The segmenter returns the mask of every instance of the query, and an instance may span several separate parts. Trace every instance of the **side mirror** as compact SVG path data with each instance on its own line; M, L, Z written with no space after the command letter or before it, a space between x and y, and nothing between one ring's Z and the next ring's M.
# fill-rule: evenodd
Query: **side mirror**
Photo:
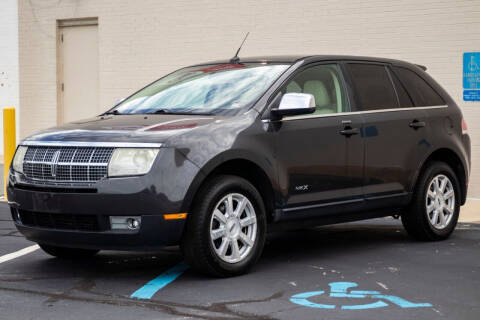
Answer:
M284 116L289 116L306 114L310 114L314 112L316 108L315 99L312 94L300 93L287 93L283 95L278 108L271 110L271 114L276 120L280 119Z

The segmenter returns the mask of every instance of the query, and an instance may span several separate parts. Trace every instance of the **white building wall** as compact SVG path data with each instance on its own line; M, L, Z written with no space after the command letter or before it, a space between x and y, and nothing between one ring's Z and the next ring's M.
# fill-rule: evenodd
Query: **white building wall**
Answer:
M0 0L0 109L7 107L16 107L17 124L19 118L19 91L18 86L19 82L18 55L18 11L17 0ZM0 114L0 155L3 154L3 116ZM19 132L17 125L17 137Z
M166 73L184 65L232 56L246 32L251 32L240 56L283 54L342 54L390 57L426 65L430 74L442 84L462 108L472 137L473 163L469 195L480 198L480 102L462 102L462 52L480 51L480 0L399 0L395 1L365 0L296 0L241 0L183 0L169 1L147 0L19 0L20 44L20 101L22 106L21 133L23 137L36 131L56 124L56 19L99 17L99 55L100 104L108 108L114 101Z

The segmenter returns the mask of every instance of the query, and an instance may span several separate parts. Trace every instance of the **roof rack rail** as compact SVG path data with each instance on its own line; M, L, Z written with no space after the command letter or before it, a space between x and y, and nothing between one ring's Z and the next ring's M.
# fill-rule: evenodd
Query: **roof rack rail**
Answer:
M427 69L427 67L422 65L416 64L414 64L423 70L426 71Z

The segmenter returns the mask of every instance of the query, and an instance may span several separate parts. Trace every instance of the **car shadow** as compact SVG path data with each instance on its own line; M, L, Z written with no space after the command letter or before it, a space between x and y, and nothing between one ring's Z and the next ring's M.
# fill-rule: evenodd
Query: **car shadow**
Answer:
M395 246L400 247L415 246L422 247L435 245L435 243L416 241L407 235L399 221L391 219L375 219L375 220L285 231L279 231L268 234L264 249L256 270L278 266L291 261L309 263L313 260L327 261L338 256L361 255L367 253L377 255L385 254L383 249ZM30 279L36 275L45 277L62 275L66 277L92 277L99 278L112 276L130 278L134 275L141 278L148 278L157 275L182 261L182 255L178 245L154 252L102 251L97 255L86 260L78 259L67 260L54 258L40 251L34 259L30 257L28 263L22 264L22 271L30 275ZM200 279L212 279L211 277L195 274ZM450 239L456 239L455 231Z

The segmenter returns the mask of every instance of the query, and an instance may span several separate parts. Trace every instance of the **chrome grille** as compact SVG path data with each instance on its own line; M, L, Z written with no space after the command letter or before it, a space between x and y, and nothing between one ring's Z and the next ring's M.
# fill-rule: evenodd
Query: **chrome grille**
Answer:
M114 149L113 147L69 147L29 146L25 155L23 165L24 175L28 178L35 180L57 182L68 182L66 183L85 182L90 183L95 182L107 176L108 164Z

